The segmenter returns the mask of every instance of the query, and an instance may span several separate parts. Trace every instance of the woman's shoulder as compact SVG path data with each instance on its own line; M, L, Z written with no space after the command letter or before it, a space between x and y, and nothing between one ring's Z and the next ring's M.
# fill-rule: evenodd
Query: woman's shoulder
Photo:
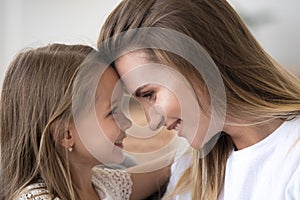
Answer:
M171 167L172 175L177 174L181 177L182 174L191 166L192 162L192 156L193 158L192 152L193 151L189 150L182 155L174 160L174 162Z
M177 157L171 167L171 175L165 196L168 196L175 188L178 182L181 178L185 172L192 164L192 160L193 156L191 151L189 150L183 154L179 157ZM174 199L191 199L189 195L189 193L184 193L179 195Z
M299 199L300 197L300 167L300 163L299 163L293 174L290 178L288 182L285 194L285 199Z
M51 200L53 199L52 195L49 194L49 192L46 187L45 183L40 182L38 183L34 183L29 185L22 190L18 198L16 199L21 200ZM60 199L56 197L54 200L60 200Z
M124 170L120 170L104 168L100 166L95 166L92 170L92 182L96 189L102 199L112 199L129 200L130 194L131 196L133 182L132 181L129 173Z

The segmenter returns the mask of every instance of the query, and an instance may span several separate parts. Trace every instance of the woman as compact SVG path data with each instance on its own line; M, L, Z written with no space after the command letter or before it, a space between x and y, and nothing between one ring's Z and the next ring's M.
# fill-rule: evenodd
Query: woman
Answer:
M102 28L98 41L98 50L105 51L111 56L112 51L118 50L117 55L109 58L115 58L114 66L122 78L133 71L139 71L139 67L156 63L166 65L181 73L190 84L197 98L199 110L198 115L199 127L193 139L182 127L194 118L182 118L180 104L174 93L167 87L151 82L141 84L141 79L148 77L148 73L129 79L125 78L125 83L129 88L136 89L135 95L140 99L146 111L151 127L158 128L164 124L169 129L174 129L188 140L194 148L192 166L188 165L190 158L185 156L176 162L172 167L172 175L169 190L176 183L175 189L165 198L184 199L263 199L267 198L282 199L295 199L299 198L300 161L299 157L300 149L299 139L300 135L300 81L277 63L262 49L233 8L224 0L215 1L201 0L189 0L185 1L175 0L125 0L120 3L110 15ZM215 134L208 134L210 130L209 124L219 120L212 121L214 108L211 103L214 97L211 92L204 75L199 73L192 65L180 56L160 48L148 48L152 45L145 45L156 41L142 40L142 45L135 42L132 32L126 35L126 32L134 31L138 28L157 28L176 31L190 37L204 48L208 53L206 60L212 59L220 73L226 96L226 109L224 126L215 131ZM205 148L212 140L216 139L217 133L221 133L211 150L206 156ZM165 38L161 42L170 43L177 42L168 38L167 34L160 34ZM176 172L184 170L182 177L178 180L181 175ZM166 73L166 70L157 71L157 74ZM143 45L147 48L141 49Z

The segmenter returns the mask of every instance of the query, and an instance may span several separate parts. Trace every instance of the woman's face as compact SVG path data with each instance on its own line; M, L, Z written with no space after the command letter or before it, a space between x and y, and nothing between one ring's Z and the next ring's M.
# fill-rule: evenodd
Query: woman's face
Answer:
M148 69L151 67L151 63L146 58L146 54L141 51L134 51L122 56L116 60L115 65L118 72L126 86L129 92L134 94L144 108L150 129L155 130L159 129L162 126L166 126L167 129L176 131L178 135L186 138L193 148L198 148L202 147L204 142L206 133L210 120L209 115L203 114L201 110L196 110L199 106L195 98L191 101L192 97L188 91L190 90L182 80L182 76L179 76L172 72L158 67L153 66L153 69ZM141 68L145 67L145 71Z

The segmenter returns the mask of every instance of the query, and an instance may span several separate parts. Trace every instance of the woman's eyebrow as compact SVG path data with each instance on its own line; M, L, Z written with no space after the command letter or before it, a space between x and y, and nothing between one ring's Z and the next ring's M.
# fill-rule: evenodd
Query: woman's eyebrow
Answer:
M149 84L145 84L147 85L144 85L138 88L135 93L135 96L140 97L141 95L141 91L148 86L149 86Z

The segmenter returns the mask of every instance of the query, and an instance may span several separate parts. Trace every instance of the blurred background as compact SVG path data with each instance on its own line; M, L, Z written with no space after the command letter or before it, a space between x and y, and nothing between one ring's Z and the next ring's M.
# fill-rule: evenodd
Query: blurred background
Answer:
M6 68L13 57L18 51L26 47L34 47L44 45L55 42L88 44L89 45L95 46L99 30L105 19L112 10L121 0L25 0L0 0L0 88ZM300 33L300 0L230 0L230 2L242 17L256 38L271 56L294 73L300 76L300 41L299 37ZM159 134L154 137L147 140L142 140L129 137L126 141L126 147L129 152L146 152L153 151L160 148L173 139L172 133L167 134ZM141 124L145 123L141 113L134 111L131 115ZM134 110L138 110L139 106L133 103Z
M2 85L2 80L6 68L13 56L21 49L25 47L44 45L51 42L79 43L95 45L98 33L101 26L111 10L121 1L119 0L25 0L0 0L0 82ZM243 18L257 39L267 51L272 56L283 65L299 75L300 75L300 41L299 37L300 33L300 0L250 0L229 0Z

